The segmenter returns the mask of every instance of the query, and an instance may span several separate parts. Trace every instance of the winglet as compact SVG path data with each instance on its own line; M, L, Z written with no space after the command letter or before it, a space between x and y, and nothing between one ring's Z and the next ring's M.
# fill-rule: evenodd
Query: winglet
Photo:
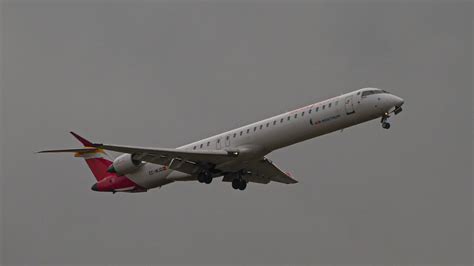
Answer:
M93 147L93 143L92 143L89 141L80 136L75 133L71 131L70 133L85 146L88 147Z

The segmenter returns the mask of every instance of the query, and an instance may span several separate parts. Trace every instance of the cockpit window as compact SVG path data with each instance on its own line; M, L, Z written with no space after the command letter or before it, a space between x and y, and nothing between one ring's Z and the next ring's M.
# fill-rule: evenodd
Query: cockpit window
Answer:
M377 94L388 93L387 91L381 90L365 90L367 91L363 91L361 97L365 97L372 94Z
M360 96L365 97L369 95L373 94L373 91L371 90L366 91L362 92L362 95Z

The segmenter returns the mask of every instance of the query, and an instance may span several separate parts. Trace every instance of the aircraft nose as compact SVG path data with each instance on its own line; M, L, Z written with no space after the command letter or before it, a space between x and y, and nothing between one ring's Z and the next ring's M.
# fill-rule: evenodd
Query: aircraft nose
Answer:
M400 107L404 104L404 100L400 97L393 95L391 95L389 102L390 102L392 106Z
M95 191L99 191L98 188L98 184L96 183L92 185L91 190Z
M395 100L396 104L395 105L399 107L403 105L404 103L404 101L401 97L395 96Z

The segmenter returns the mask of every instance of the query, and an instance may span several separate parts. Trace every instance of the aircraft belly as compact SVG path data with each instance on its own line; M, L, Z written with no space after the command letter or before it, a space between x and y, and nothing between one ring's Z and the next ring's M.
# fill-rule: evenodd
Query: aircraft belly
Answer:
M139 170L131 174L127 174L127 178L128 178L140 186L144 188L149 189L165 185L174 181L167 179L167 177L173 171L164 166L156 164L148 163L142 166Z
M174 181L183 181L194 180L193 176L182 172L176 171L172 171L166 178L167 180Z

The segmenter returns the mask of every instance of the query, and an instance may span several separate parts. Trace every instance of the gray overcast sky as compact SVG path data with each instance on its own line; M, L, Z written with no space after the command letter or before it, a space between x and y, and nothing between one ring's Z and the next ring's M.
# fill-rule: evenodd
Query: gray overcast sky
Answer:
M442 264L471 263L472 240L472 3L455 1L436 4L429 1L413 3L404 2L270 3L156 2L124 3L77 1L73 3L10 1L2 6L2 92L1 96L2 184L2 260L4 264L66 264L283 263L437 263ZM96 193L89 189L95 180L83 161L64 155L37 155L32 152L46 148L80 146L67 132L72 129L95 141L140 146L174 147L307 104L366 86L383 88L405 99L405 111L392 119L392 128L387 131L374 121L271 153L269 157L301 181L295 185L249 185L245 192L234 191L228 183L214 182L208 186L195 183L177 183L142 194L120 194Z

